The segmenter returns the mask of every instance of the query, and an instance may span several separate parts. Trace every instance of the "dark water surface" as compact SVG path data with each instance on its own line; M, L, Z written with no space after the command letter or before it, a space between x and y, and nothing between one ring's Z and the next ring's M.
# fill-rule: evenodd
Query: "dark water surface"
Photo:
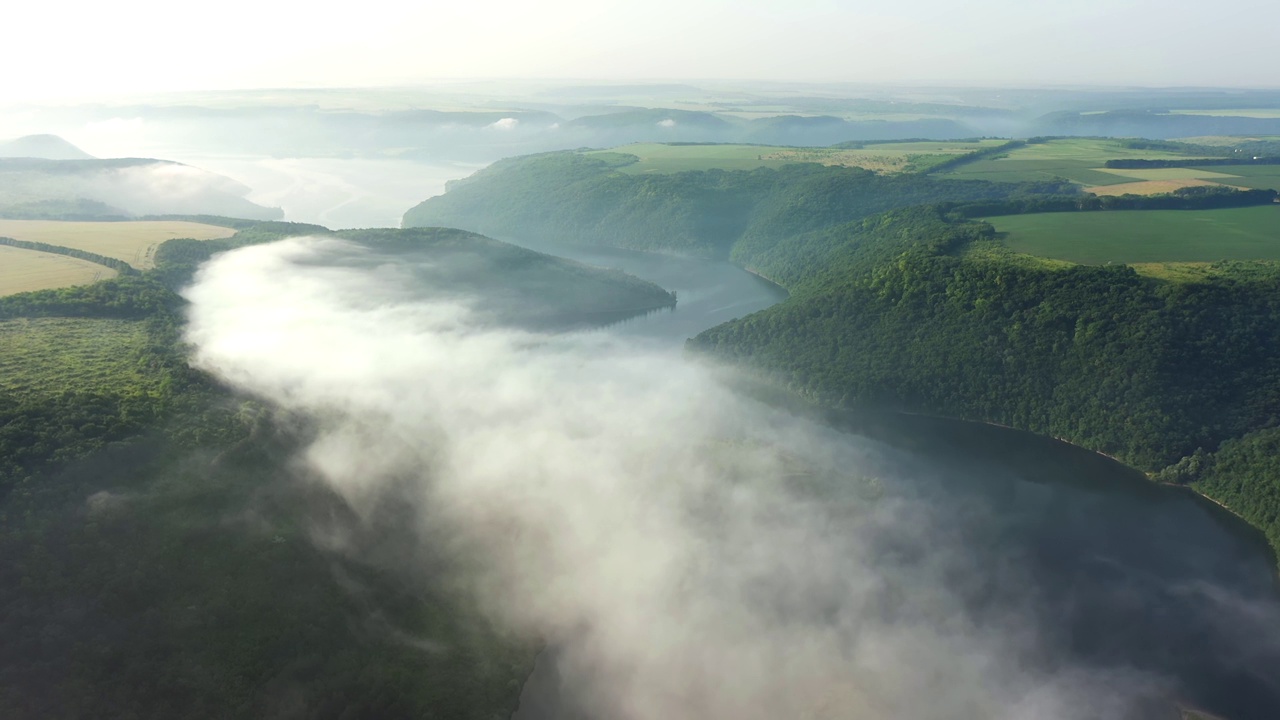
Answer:
M848 415L828 419L856 442L877 441L898 461L889 492L908 493L957 512L941 514L950 536L964 538L978 568L1014 563L1035 587L1033 614L1041 622L1043 651L1065 663L1139 671L1158 679L1175 701L1234 720L1275 720L1280 717L1280 600L1273 557L1260 534L1221 509L1183 489L1155 485L1135 471L1102 456L1055 440L1005 428L922 416ZM540 245L533 249L624 270L679 293L679 307L612 326L607 331L658 343L678 343L716 324L760 310L785 298L784 290L725 263L597 249ZM575 704L573 687L559 676L554 646L542 654L523 692L516 720L564 720L590 717ZM999 583L982 576L958 579L969 613L1000 612Z
M677 345L711 327L757 312L784 300L789 295L781 287L724 262L605 248L541 243L526 245L531 249L593 265L618 269L654 283L678 295L678 304L673 310L661 310L608 326L608 332L646 342Z
M1132 469L1090 451L1030 433L982 424L920 416L872 416L837 424L905 450L921 464L911 481L938 502L983 509L967 522L985 526L964 528L966 537L989 540L991 546L972 548L992 562L1014 558L1034 582L1046 649L1090 666L1137 668L1169 684L1177 700L1234 720L1280 718L1280 599L1275 560L1262 534L1217 506L1183 488L1156 485Z

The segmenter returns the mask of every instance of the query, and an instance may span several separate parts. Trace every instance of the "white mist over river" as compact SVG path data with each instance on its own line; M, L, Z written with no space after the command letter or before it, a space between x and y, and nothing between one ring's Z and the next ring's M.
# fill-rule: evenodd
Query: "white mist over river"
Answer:
M286 221L317 224L333 229L380 227L399 227L404 212L426 198L443 193L448 181L470 175L483 166L475 164L428 163L394 159L348 158L272 158L254 157L238 158L220 156L184 156L184 162L234 178L254 189L247 199L260 205L283 208Z
M1170 696L1215 699L1188 681L1219 670L1266 702L1268 669L1275 666L1276 648L1250 637L1250 622L1267 628L1278 616L1267 598L1265 569L1197 507L1024 480L1006 467L929 460L761 405L726 388L717 369L683 360L676 347L638 343L614 332L546 335L474 326L465 301L444 301L409 285L395 268L357 269L361 248L333 240L295 239L236 251L210 261L189 290L194 363L240 389L309 419L320 429L300 461L363 514L388 501L414 510L424 542L451 555L455 578L495 622L512 633L555 641L557 678L579 716L627 720L826 718L1063 720L1167 717ZM1228 667L1217 654L1227 649L1238 657Z

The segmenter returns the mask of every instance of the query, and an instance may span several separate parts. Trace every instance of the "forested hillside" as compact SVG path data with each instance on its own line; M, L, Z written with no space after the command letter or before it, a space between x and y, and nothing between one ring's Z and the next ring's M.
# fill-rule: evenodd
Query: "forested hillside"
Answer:
M917 175L879 176L863 171L799 166L747 172L686 172L653 178L613 174L605 161L565 152L502 162L407 213L405 224L439 220L513 237L544 238L724 257L777 281L793 293L783 304L704 332L689 342L690 350L746 364L823 404L926 412L1003 424L1062 438L1112 456L1165 480L1192 484L1262 528L1280 548L1280 457L1274 452L1280 415L1280 267L1269 261L1214 263L1176 281L1143 276L1125 265L1085 266L1018 255L1004 247L989 224L967 220L978 215L1043 211L1101 212L1133 208L1204 208L1270 203L1275 194L1219 190L1150 197L1093 198L1064 185L950 182ZM556 181L556 167L571 168L569 179Z
M175 291L189 282L199 262L220 251L295 235L331 235L325 228L285 223L242 224L241 233L218 241L173 240L161 246L156 269L95 285L13 295L0 299L0 677L0 716L7 718L154 717L179 718L491 718L511 715L536 650L531 641L499 635L441 574L455 558L442 551L408 567L398 558L422 544L422 528L395 502L372 508L370 517L357 518L343 501L292 462L312 431L260 404L237 397L187 365L180 338L185 302ZM582 321L568 312L674 301L662 289L616 272L599 271L457 230L349 231L340 237L365 247L369 262L428 260L452 271L445 293L484 296L488 289L505 288L488 306L501 321L561 327ZM540 290L554 286L560 292L542 304Z
M862 218L885 210L928 202L997 200L1028 193L1078 194L1078 190L1067 183L1015 184L945 181L918 174L883 176L864 169L803 164L743 171L706 170L654 175L628 175L613 170L636 159L632 155L561 152L515 158L498 162L466 179L451 183L448 192L419 204L404 215L403 227L436 226L460 227L496 237L601 245L714 258L729 258L750 265L761 255L771 253L776 240Z
M1144 278L1127 265L1086 266L1040 261L1003 249L987 224L949 220L930 207L887 214L860 225L835 228L805 244L809 253L763 269L794 280L792 298L784 304L705 332L690 342L690 348L743 362L766 371L810 397L835 406L873 406L983 420L1052 435L1116 457L1165 480L1192 483L1259 526L1280 547L1280 456L1264 450L1275 442L1280 405L1280 265L1271 262L1217 263L1195 283Z

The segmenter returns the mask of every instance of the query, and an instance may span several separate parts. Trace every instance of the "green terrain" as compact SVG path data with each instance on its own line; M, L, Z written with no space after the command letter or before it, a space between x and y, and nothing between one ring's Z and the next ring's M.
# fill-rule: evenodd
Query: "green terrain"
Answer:
M1028 254L1086 264L1129 263L1209 262L1223 260L1280 260L1280 205L1274 204L1242 208L1206 210L1135 210L1100 213L1042 213L990 218L992 223L1010 249Z
M490 718L510 716L537 649L532 642L498 634L443 576L453 557L429 553L415 574L390 559L421 542L421 532L394 503L375 508L368 524L291 462L311 431L229 391L188 367L179 339L184 300L174 291L189 282L196 265L218 251L293 235L331 235L325 228L283 223L238 223L244 230L221 241L172 240L160 247L153 271L86 286L17 294L0 299L0 608L0 716L7 718L160 717L173 718ZM363 245L373 261L423 259L454 269L444 293L482 296L500 286L505 294L490 297L487 309L496 322L567 328L595 317L601 306L625 313L674 302L668 292L620 273L594 270L458 230L349 231L333 235ZM342 536L341 550L319 538Z
M579 154L561 152L501 162L406 213L405 225L449 224L512 238L542 238L728 258L785 286L792 296L780 305L709 330L690 341L689 350L752 367L818 403L842 407L877 407L989 421L1058 437L1118 458L1165 481L1186 483L1245 517L1280 547L1280 456L1272 451L1280 434L1280 265L1262 259L1206 262L1204 271L1157 278L1118 262L1135 258L1153 261L1218 260L1224 247L1267 246L1249 258L1273 258L1273 192L1252 195L1228 189L1095 199L1064 183L994 183L945 179L946 175L882 175L850 168L805 166L630 176ZM1067 154L1083 165L1099 165L1112 143L1079 144ZM1168 230L1166 238L1132 238L1129 231L1147 219ZM1008 232L1008 246L990 223L968 219L990 215ZM1037 259L1019 249L1046 255L1111 265ZM1023 234L1015 228L1049 228L1048 232ZM1211 225L1204 235L1189 234L1188 229ZM1091 227L1098 240L1075 232Z
M971 141L939 141L844 143L830 147L804 147L703 143L638 143L607 150L591 151L584 154L597 156L618 154L635 157L634 161L618 169L630 174L667 173L695 170L748 170L760 167L778 167L794 163L812 163L856 167L883 172L908 172L926 170L941 162L1002 144L1002 140L975 140Z
M958 179L977 179L1015 182L1064 178L1086 185L1102 185L1129 182L1129 178L1105 171L1105 161L1116 158L1179 159L1188 155L1163 149L1129 148L1122 140L1085 138L1056 138L1048 141L1028 143L991 158L984 158L951 170L947 174Z
M1035 148L1025 163L1079 163L1067 172L1018 169L999 183L973 178L1023 146L986 142L970 156L911 144L816 149L808 160L792 147L654 145L641 152L557 152L502 160L409 211L404 230L331 231L314 225L228 220L232 238L167 241L155 251L153 267L92 284L0 297L0 716L11 718L145 717L508 718L538 649L536 642L499 634L446 579L453 557L442 543L409 575L395 559L423 539L403 508L389 502L361 518L292 461L313 430L228 390L188 366L180 341L185 302L176 291L216 252L297 235L331 236L363 247L363 263L404 267L441 298L465 297L487 323L544 330L571 329L674 304L674 296L648 282L535 253L487 237L578 243L730 260L786 286L791 297L777 306L705 331L688 342L689 352L737 363L813 402L832 407L903 410L995 422L1069 440L1221 502L1280 543L1280 272L1276 251L1275 192L1189 187L1170 193L1100 197L1080 191L1087 172L1169 173L1178 167L1107 168L1118 154L1156 162L1225 157L1231 146L1093 141ZM824 161L861 150L896 156L901 167L856 167ZM1207 164L1202 172L1265 176L1273 166ZM766 151L793 154L776 164L759 159ZM342 551L317 539L345 537Z
M1067 182L1019 185L948 181L917 173L883 175L866 169L806 163L738 171L716 169L665 174L630 174L619 170L630 162L616 152L605 155L559 152L503 160L451 186L448 192L410 209L404 216L403 227L428 226L462 227L496 237L589 244L720 258L732 257L749 266L759 254L775 253L775 244L800 231L818 230L901 206L935 202L1002 201L1021 192L1078 194Z
M1066 180L1102 193L1112 186L1125 186L1122 190L1142 194L1168 192L1178 187L1198 184L1241 188L1280 189L1280 164L1251 164L1255 158L1273 158L1280 154L1280 143L1237 139L1221 144L1105 138L1061 138L1039 138L1011 143L1005 151L977 156L944 169L942 177L1010 182ZM1147 166L1123 167L1133 161L1145 161ZM1163 185L1134 185L1145 181L1164 181Z

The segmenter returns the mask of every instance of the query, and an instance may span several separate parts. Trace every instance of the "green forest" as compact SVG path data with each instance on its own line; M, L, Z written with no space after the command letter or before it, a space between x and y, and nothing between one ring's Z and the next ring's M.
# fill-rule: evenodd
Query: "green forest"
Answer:
M494 237L601 245L722 259L732 258L749 265L757 254L772 252L774 242L808 230L818 230L894 208L922 203L1000 201L1026 193L1078 195L1079 189L1068 183L1004 184L940 180L920 174L881 175L858 168L830 167L809 163L751 170L705 170L656 175L628 175L615 169L634 161L633 155L559 152L502 160L464 180L452 182L444 195L429 199L405 213L403 227L437 226L460 227Z
M667 291L618 272L596 270L456 230L330 232L318 226L245 222L236 237L211 241L171 240L159 248L156 269L87 286L13 295L0 299L0 682L0 716L7 718L493 718L510 716L538 648L531 641L501 635L442 577L452 558L442 552L426 558L421 571L409 573L393 558L420 544L422 531L395 502L378 508L368 524L291 461L310 436L308 428L229 391L188 365L180 339L185 301L175 292L189 282L198 264L217 252L294 235L334 235L359 244L373 256L464 260L472 273L453 273L449 290L480 294L500 285L509 294L493 306L498 320L559 327L582 322L582 310L604 303L624 312L675 302ZM327 549L326 536L346 537L343 549Z
M1021 255L1006 248L990 225L970 218L1000 214L1235 207L1274 202L1275 193L1193 189L1164 196L1097 198L1069 184L942 180L926 175L882 176L854 169L801 166L733 172L687 172L652 178L613 173L606 162L564 152L502 162L409 211L405 225L445 223L508 237L544 238L727 258L776 282L792 293L782 304L703 332L688 342L688 350L745 365L823 405L919 412L1002 424L1064 439L1119 459L1162 481L1187 484L1246 518L1280 548L1280 337L1280 264L1269 261L1216 262L1177 280L1142 276L1126 265L1078 265Z
M407 575L396 560L423 532L396 502L374 508L368 523L291 461L312 436L308 425L229 391L185 362L182 289L215 253L292 236L324 236L357 244L366 263L400 262L444 296L468 295L485 321L507 326L562 331L675 304L675 295L625 274L587 267L483 237L562 241L729 260L785 286L789 300L690 338L687 352L740 364L765 381L825 407L917 412L1003 424L1063 439L1119 459L1157 480L1193 488L1242 516L1280 545L1280 261L1202 262L1195 273L1146 276L1123 264L1076 264L1015 253L982 217L1039 213L1199 212L1274 203L1275 191L1190 190L1163 196L1094 198L1068 182L990 182L816 165L635 175L618 172L618 157L565 151L501 161L408 212L404 230L331 231L311 224L220 220L238 233L221 240L170 240L158 248L155 268L84 286L0 297L0 716L8 718L152 717L489 718L510 716L539 646L498 632L444 578L455 558L442 549ZM343 536L345 552L323 540Z

